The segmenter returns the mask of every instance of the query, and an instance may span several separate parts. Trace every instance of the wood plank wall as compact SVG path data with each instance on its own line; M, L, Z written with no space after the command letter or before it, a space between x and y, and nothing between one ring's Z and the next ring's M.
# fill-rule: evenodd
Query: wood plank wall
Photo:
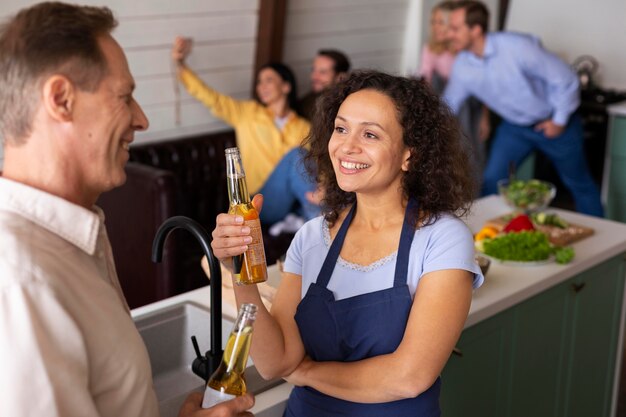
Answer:
M410 0L288 0L285 39L283 57L284 61L293 68L297 78L299 95L303 95L310 90L309 76L312 60L319 49L334 48L344 51L350 58L354 69L361 68L371 68L399 74L402 59L406 14Z

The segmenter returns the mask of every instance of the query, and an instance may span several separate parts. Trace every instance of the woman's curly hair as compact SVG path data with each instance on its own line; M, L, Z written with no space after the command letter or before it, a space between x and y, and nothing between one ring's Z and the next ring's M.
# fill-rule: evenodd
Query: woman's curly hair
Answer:
M459 216L466 214L475 195L476 186L466 146L457 121L449 109L424 81L406 78L369 70L354 72L345 80L327 91L318 99L310 133L303 143L311 148L305 164L310 170L325 193L321 208L325 219L332 225L337 219L341 210L355 202L355 194L339 188L328 151L328 143L333 133L335 120L340 106L350 94L366 89L374 90L386 95L395 103L398 119L403 131L403 142L410 150L409 167L402 180L402 188L406 198L412 198L418 201L418 212L412 214L414 219L424 225L432 223L444 212Z

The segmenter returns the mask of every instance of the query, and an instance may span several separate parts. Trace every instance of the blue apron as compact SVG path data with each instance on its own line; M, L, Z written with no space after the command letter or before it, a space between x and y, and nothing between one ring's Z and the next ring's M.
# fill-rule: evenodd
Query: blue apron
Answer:
M316 281L312 283L297 309L295 317L306 352L314 361L330 361L351 362L394 352L402 341L412 304L412 300L407 283L409 254L415 230L414 225L410 218L417 203L411 200L406 209L397 256L393 287L336 301L333 294L327 287L339 255L349 226L355 213L356 203L350 211L333 241ZM285 417L302 417L349 416L440 417L439 401L440 383L439 377L428 390L414 398L384 403L358 403L334 398L309 387L295 387L290 395L285 413Z

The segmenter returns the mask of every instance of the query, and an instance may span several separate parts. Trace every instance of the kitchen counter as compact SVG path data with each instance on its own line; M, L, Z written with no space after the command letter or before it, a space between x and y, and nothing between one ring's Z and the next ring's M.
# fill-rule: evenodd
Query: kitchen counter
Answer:
M573 261L565 265L551 263L538 266L508 266L492 261L483 286L475 291L469 316L465 327L471 326L572 277L619 254L626 252L626 224L563 210L550 208L550 212L555 212L567 221L594 229L594 234L572 245L576 253ZM475 234L487 221L512 211L498 196L493 195L477 200L472 207L472 213L466 222Z
M507 309L581 273L607 260L626 252L626 224L606 220L557 209L550 209L569 222L591 227L595 230L594 234L572 245L577 253L571 263L564 265L553 263L528 267L510 266L492 262L483 286L475 291L469 315L465 327L470 327L502 312ZM498 196L489 196L476 201L466 222L473 232L478 231L487 220L503 215L511 211ZM210 291L208 286L139 308L132 310L132 318L138 318L166 307L189 301L208 307ZM291 390L289 384L283 384L259 395L254 409L258 410L267 405L285 400ZM237 315L233 306L224 303L223 316L233 318ZM278 272L276 266L270 266L267 271L276 279Z

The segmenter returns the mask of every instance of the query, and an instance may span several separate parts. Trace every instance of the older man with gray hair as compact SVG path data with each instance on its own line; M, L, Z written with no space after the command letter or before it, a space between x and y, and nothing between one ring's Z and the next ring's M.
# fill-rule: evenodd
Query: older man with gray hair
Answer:
M0 179L0 415L7 416L153 417L159 414L147 351L134 325L117 277L101 210L94 205L100 194L124 183L126 178L124 169L135 132L147 129L149 122L133 96L135 84L122 49L110 34L117 22L108 8L84 7L52 2L39 4L21 11L0 28L0 133L4 140L4 171ZM183 405L180 416L226 416L245 415L254 402L250 395L204 410L200 409L201 393L194 393Z

